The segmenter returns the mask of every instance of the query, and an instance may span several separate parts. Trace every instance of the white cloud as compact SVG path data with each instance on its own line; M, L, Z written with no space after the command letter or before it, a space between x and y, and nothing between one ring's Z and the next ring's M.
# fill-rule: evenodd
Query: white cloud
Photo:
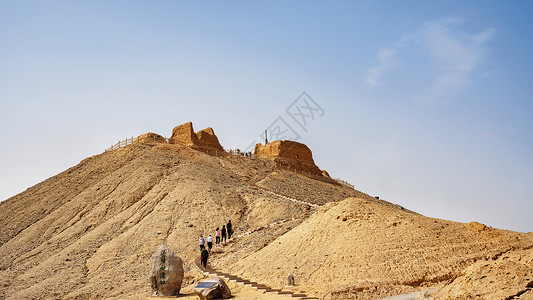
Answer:
M471 80L472 74L485 59L488 51L488 44L494 35L495 31L492 27L473 34L461 30L461 26L465 24L464 20L448 18L425 23L415 30L399 39L392 48L378 51L377 56L378 64L367 71L365 81L371 85L378 85L385 73L400 65L400 62L408 67L412 64L422 64L429 67L432 77L432 82L424 87L414 96L418 102L428 104L439 102L466 87ZM406 63L407 57L413 55L417 56L410 63Z
M372 68L367 71L367 75L365 77L365 81L369 84L374 86L378 85L381 78L384 73L390 69L394 68L396 66L395 49L383 49L378 52L377 57L380 63L380 64Z

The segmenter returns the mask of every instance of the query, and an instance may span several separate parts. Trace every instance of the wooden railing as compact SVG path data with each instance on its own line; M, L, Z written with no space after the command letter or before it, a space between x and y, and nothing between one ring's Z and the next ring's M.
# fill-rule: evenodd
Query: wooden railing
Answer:
M130 138L126 138L125 140L119 141L115 144L110 147L111 148L105 149L105 152L108 151L114 150L128 145L133 144L134 141L135 143L136 138L132 137Z
M136 137L130 137L132 138L127 138L124 140L118 142L105 150L104 152L113 150L129 145L134 143L137 139ZM168 144L169 140L170 139L165 137L166 144L167 142Z
M276 168L277 168L289 171L295 173L303 175L310 178L328 183L337 184L343 185L348 187L354 189L353 185L339 178L335 179L321 175L314 174L312 173L297 169L289 167L290 166L276 164Z
M239 149L225 149L226 152L230 155L237 155L250 158L254 158L252 152L244 152Z
M349 182L346 181L341 179L342 178L333 178L333 180L334 180L340 184L342 184L343 185L351 188L354 189L354 185L349 183Z
M339 184L346 186L350 188L354 189L354 185L346 181L339 178L332 178L307 172L286 166L277 164L276 167L296 173L301 174L310 178L330 183ZM212 150L193 147L191 148L205 153L209 155L220 157L224 157L230 155L236 155L250 158L254 160L254 156L252 152L242 152L241 150L237 149ZM132 137L118 142L104 151L109 151L113 150L132 144L136 141L136 138ZM168 144L169 139L165 138L165 139Z

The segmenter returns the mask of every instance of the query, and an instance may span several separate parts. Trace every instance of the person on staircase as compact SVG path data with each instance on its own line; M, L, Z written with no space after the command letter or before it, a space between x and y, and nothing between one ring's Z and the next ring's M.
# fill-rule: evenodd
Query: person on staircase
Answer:
M233 233L233 227L231 221L232 220L229 220L226 226L227 229L228 239L231 239L231 237Z
M203 236L202 234L199 240L199 244L201 252L204 248L205 250L205 238Z
M217 226L215 234L216 240L216 245L219 245L221 241L220 242L221 238L221 232L219 228Z
M209 256L209 251L204 248L201 252L201 264L203 267L205 269L207 265L207 261Z
M223 225L221 232L221 243L222 243L226 242L226 237L227 231L225 225Z
M209 252L211 251L213 244L213 239L211 235L209 235L206 240L207 242L207 244Z

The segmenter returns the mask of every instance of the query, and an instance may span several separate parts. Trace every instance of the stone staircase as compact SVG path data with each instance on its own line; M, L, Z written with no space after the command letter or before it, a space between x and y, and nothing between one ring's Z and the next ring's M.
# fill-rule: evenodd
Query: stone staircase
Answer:
M272 172L273 170L268 171L270 172L266 172L258 176L250 181L249 184L253 187L260 190L264 191L269 194L273 195L280 198L300 204L304 204L315 208L320 206L320 205L301 200L288 196L278 193L264 187L257 185L258 182L265 178L268 174Z
M255 282L227 273L222 272L215 269L208 265L205 269L201 265L199 257L195 261L195 265L200 272L206 276L216 276L224 278L229 281L235 282L242 285L249 286L265 293L272 293L281 295L285 295L291 297L295 299L314 299L318 300L319 298L314 297L310 297L305 294L301 293L295 293L291 291L276 289L274 289L266 285Z
M289 296L295 299L314 299L318 300L320 298L308 296L303 293L296 293L286 290L274 289L266 285L255 282L227 273L214 269L208 264L206 268L202 268L200 258L196 258L194 266L195 265L199 272L206 276L216 276L224 278L229 281L235 282L243 285L252 287L259 291L263 291L265 293L272 293ZM264 174L258 178L257 178L250 183L252 186L277 197L300 204L308 205L315 208L321 206L316 204L286 196L256 185L255 183L268 175ZM257 228L231 237L235 240L251 234L257 231L273 226L296 220L295 218L288 218ZM229 241L221 245L223 246L229 242Z
M294 202L300 204L304 204L313 207L319 207L320 205L313 203L312 203L287 196L277 193L268 189L257 186L257 187L270 194L286 200Z
M234 235L232 237L233 239L237 239L251 234L257 231L259 231L270 227L292 221L296 220L297 219L293 217L293 218L279 220L279 221L263 226L257 228L243 233L242 234ZM224 246L225 244L226 243L221 244Z

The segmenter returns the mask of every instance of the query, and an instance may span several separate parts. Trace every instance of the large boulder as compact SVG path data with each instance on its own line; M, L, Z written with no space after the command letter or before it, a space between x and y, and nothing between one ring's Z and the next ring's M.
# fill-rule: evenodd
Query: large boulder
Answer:
M175 296L179 294L184 276L183 262L180 257L169 248L169 247L162 245L156 251L154 255L154 259L150 273L150 280L153 293L154 296Z
M227 299L231 298L231 292L224 280L219 277L216 277L203 281L193 288L194 292L200 297L198 298L208 300L211 299Z
M323 175L321 170L316 166L313 159L311 150L304 144L287 140L278 140L264 145L257 143L254 152L254 158L271 159L278 165L292 170L305 172L321 176Z

